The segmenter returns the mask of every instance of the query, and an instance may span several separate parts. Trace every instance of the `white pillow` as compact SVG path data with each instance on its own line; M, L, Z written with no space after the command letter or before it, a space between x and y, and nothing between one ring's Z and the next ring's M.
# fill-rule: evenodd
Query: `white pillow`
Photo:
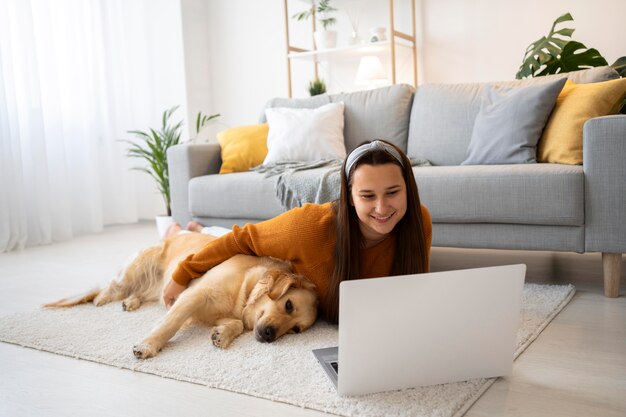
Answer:
M327 104L315 109L275 108L267 108L265 112L269 127L267 142L268 153L263 163L265 165L279 162L296 161L315 161L325 159L344 159L346 155L343 132L344 124L344 102Z

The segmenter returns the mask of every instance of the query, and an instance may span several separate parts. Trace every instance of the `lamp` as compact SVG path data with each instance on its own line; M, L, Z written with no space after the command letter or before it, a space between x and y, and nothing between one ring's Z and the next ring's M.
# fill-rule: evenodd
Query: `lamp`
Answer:
M363 85L368 87L368 89L372 89L378 86L389 84L389 80L379 57L377 56L365 56L361 58L355 79L355 85Z

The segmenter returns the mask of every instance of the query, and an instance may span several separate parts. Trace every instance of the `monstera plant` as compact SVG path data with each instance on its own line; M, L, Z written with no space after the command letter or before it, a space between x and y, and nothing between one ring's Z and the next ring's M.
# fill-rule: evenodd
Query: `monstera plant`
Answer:
M516 79L541 76L580 70L609 64L596 48L587 48L583 43L572 40L571 36L575 30L571 28L561 28L557 30L557 26L564 22L574 21L570 13L565 13L554 21L549 34L531 43L526 49L523 61L516 75ZM618 59L611 65L622 77L626 77L626 55ZM621 106L621 112L626 114L626 99Z
M556 28L564 22L573 21L571 13L566 13L555 20L548 35L533 42L527 47L522 64L516 75L516 79L575 71L609 64L596 48L587 48L583 43L572 40L571 36L575 30L571 28ZM626 57L622 57L612 65L622 76L626 76Z

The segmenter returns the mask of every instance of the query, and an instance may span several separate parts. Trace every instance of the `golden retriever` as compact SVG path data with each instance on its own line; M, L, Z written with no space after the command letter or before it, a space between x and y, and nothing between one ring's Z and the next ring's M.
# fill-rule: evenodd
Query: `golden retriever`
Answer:
M155 356L176 333L188 319L194 319L213 327L211 333L212 342L216 347L225 348L246 329L254 331L256 339L262 342L272 342L287 333L298 333L306 330L314 324L317 314L318 298L315 285L305 277L293 273L290 263L273 258L242 255L236 255L206 272L203 276L192 281L190 287L182 293L172 307L145 339L133 348L134 356L142 359ZM135 310L144 302L161 300L161 292L180 261L201 249L214 237L197 233L182 233L165 239L160 245L145 249L132 258L108 287L102 290L96 289L74 297L66 298L43 306L48 308L68 307L92 301L97 307L113 301L123 300L122 306L125 311Z

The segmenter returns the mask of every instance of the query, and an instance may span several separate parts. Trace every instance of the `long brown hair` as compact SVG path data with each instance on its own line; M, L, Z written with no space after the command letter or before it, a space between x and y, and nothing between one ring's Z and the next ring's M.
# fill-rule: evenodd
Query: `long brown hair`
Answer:
M360 279L360 248L363 238L359 225L359 221L355 208L350 202L350 198L353 174L360 165L364 164L376 166L391 163L398 165L402 170L407 192L407 210L405 214L395 227L396 237L396 248L391 275L400 275L427 272L428 258L418 190L409 159L398 147L386 141L381 141L396 148L402 160L402 164L390 153L381 148L371 150L363 154L351 167L348 175L345 170L348 157L341 168L341 190L339 199L333 205L336 215L336 231L337 241L335 251L335 265L333 274L330 278L330 283L328 296L325 301L324 309L327 320L334 323L338 322L339 310L339 284L345 280Z

